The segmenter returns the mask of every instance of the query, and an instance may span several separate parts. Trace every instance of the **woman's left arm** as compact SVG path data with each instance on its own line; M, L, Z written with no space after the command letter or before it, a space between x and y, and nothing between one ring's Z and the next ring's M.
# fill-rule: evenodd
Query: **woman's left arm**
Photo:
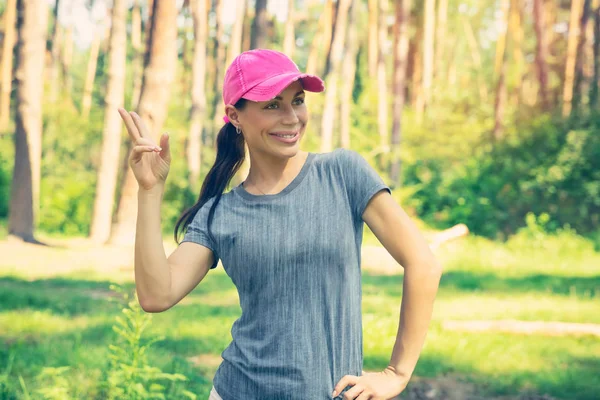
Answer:
M434 301L443 269L432 252L426 240L408 215L387 191L382 190L373 196L363 214L362 218L389 253L404 269L403 292L400 311L400 317L396 340L388 367L382 372L355 377L349 375L342 378L335 388L338 394L348 385L355 386L344 394L344 399L366 398L385 399L398 395L406 386L414 370L423 346L431 319Z

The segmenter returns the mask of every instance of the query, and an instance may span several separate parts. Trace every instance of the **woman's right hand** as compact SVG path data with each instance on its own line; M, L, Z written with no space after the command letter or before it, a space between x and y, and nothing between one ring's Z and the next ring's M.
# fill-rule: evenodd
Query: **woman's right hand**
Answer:
M171 159L169 142L169 138L167 134L160 135L160 147L155 145L150 138L151 135L140 116L134 112L128 112L120 107L118 110L121 117L124 121L129 135L133 143L133 147L129 157L129 164L141 189L149 190L160 184L164 184L169 171Z

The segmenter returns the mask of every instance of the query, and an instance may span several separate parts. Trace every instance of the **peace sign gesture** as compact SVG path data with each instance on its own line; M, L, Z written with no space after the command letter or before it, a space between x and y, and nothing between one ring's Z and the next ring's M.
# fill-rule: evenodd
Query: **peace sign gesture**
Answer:
M134 112L128 112L122 108L117 109L121 117L124 121L129 135L134 145L129 157L129 164L141 189L149 190L158 184L164 184L169 171L171 159L169 144L169 138L166 133L160 136L160 147L155 145L150 138L150 133L139 115Z

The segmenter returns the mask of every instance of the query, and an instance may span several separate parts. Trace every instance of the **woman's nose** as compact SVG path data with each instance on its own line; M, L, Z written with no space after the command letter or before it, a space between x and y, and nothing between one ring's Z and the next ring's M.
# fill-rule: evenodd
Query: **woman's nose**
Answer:
M283 123L287 125L294 125L298 123L299 121L298 115L297 115L296 111L293 106L287 106L284 110Z

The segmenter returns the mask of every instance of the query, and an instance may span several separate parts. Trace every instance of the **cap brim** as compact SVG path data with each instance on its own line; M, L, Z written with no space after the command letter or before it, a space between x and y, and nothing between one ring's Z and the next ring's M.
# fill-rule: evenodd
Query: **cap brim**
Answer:
M270 78L253 87L241 97L253 101L265 101L273 99L283 91L287 87L295 81L300 80L304 90L312 92L321 92L325 90L324 83L322 79L314 75L298 72L295 72L278 75Z

